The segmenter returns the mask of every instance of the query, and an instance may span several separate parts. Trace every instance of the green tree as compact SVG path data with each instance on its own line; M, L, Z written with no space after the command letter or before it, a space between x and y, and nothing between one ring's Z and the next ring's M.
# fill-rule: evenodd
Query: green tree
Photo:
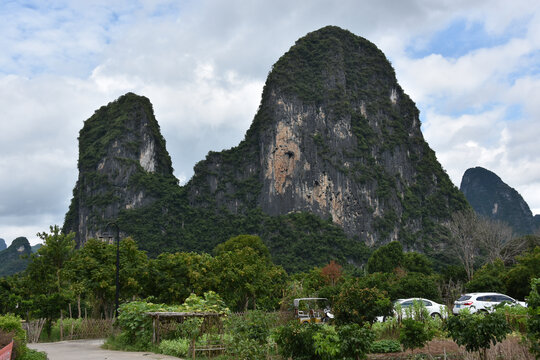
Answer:
M507 291L504 283L504 279L507 271L502 260L501 259L497 259L492 262L486 264L475 273L471 281L467 282L465 285L465 289L469 292L485 292L494 291L504 293Z
M410 272L403 276L396 278L396 280L389 284L390 286L390 294L392 299L415 297L421 297L430 299L436 301L441 301L437 284L437 276L429 276L422 273Z
M458 316L452 316L447 319L446 324L446 328L449 334L458 345L465 346L466 350L470 352L474 351L478 351L483 360L487 360L487 349L499 342L505 339L507 334L512 331L506 320L504 312L496 312L484 314L472 314L463 312Z
M66 266L66 271L72 283L77 284L86 291L96 317L102 314L108 317L113 315L116 286L115 282L116 266L116 245L105 243L96 239L89 239ZM120 300L127 300L139 296L143 293L143 285L148 275L148 259L143 251L138 250L134 240L130 238L120 240L120 267L119 271L120 293Z
M527 338L530 344L530 350L535 354L537 359L540 358L540 296L539 292L540 282L540 278L536 278L531 281L531 291L527 299L528 301L528 306L527 310L528 314L527 325Z
M225 242L217 245L213 252L217 256L224 253L237 250L241 250L247 247L251 248L257 253L261 260L268 261L270 260L270 255L269 251L267 247L262 241L260 237L255 235L240 235L231 238Z
M371 345L375 338L375 334L369 327L365 326L363 327L355 323L344 325L337 327L337 330L341 344L340 349L340 354L345 358L358 360L366 358L367 353L370 351Z
M222 252L215 257L216 262L215 273L218 279L217 291L221 294L229 306L237 310L246 310L251 307L253 309L264 307L268 307L273 308L277 307L281 294L280 290L284 283L286 278L286 273L282 268L262 259L259 252L249 247Z
M403 249L402 244L396 241L389 242L389 244L382 246L373 252L373 253L368 260L367 265L367 269L369 273L381 272L386 273L392 272L396 268L402 266L404 259Z
M508 294L519 299L524 299L526 295L528 295L531 290L530 284L532 279L540 277L540 246L537 246L531 251L517 257L517 262L515 266L508 271L506 282L506 286Z
M176 304L181 304L190 294L190 270L182 253L177 253L173 254L167 253L162 253L155 259L149 260L149 280L146 286L146 294L153 296L159 303Z
M367 322L373 323L377 316L381 316L390 315L392 308L392 303L385 293L375 288L366 288L356 279L344 283L333 307L336 323L341 324L356 323L362 325Z
M433 265L431 261L423 254L418 253L414 252L407 252L409 253L404 253L403 258L403 267L409 272L416 272L421 273L425 275L431 275L433 272Z
M421 348L425 346L433 337L434 333L429 329L426 322L420 321L411 318L407 318L402 320L402 326L400 330L400 341L404 348L405 349L410 349Z
M75 240L74 242L75 233L64 234L60 232L60 228L56 225L50 227L50 233L43 232L37 234L43 241L43 245L38 249L37 253L44 265L50 267L54 272L56 276L56 283L57 291L61 292L63 285L61 275L64 264L72 257L75 247Z

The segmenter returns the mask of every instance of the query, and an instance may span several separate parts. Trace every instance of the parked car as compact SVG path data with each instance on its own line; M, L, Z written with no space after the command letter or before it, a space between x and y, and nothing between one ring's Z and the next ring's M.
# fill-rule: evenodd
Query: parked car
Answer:
M408 317L412 309L411 309L415 302L421 303L426 309L430 317L435 318L439 318L446 317L448 312L445 305L434 302L434 301L422 298L408 298L406 299L399 299L394 302L393 316L400 316L403 318ZM385 320L386 317L379 316L376 320L381 322ZM398 309L401 311L398 314Z
M498 293L482 292L477 293L469 293L462 295L459 299L454 302L454 306L452 311L454 314L458 314L465 309L469 309L470 313L483 312L490 312L494 311L495 306L499 304L504 303L510 306L522 306L527 307L527 303L518 301L506 295Z

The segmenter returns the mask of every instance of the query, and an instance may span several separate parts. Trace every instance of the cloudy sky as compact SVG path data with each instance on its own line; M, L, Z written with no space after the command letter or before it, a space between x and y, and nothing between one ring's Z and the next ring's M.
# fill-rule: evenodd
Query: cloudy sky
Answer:
M0 0L0 162L0 235L8 244L17 236L26 236L33 243L38 243L36 233L48 230L49 225L62 224L77 177L78 132L95 110L129 91L146 96L151 100L172 158L176 176L184 183L192 176L194 164L212 150L217 151L234 146L242 139L257 109L265 79L273 63L303 35L326 25L337 25L370 40L383 50L395 68L398 80L420 109L424 136L455 184L459 186L463 172L469 167L482 166L494 171L507 183L521 193L535 214L540 213L540 152L537 148L540 130L540 6L536 0L302 0L198 0L90 0L38 0L18 1Z

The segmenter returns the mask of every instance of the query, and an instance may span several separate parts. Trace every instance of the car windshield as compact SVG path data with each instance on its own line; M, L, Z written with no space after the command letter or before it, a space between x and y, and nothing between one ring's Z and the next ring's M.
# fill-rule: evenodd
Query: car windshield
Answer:
M472 296L468 296L464 295L466 296L462 296L456 301L465 301L470 299L471 297Z

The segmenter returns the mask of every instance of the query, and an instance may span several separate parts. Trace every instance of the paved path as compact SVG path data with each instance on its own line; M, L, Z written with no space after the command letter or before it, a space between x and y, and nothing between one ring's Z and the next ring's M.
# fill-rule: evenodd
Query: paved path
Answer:
M81 340L63 341L51 343L34 343L28 344L28 348L46 352L49 360L120 360L143 359L151 360L180 359L175 357L147 352L127 352L101 349L104 340L99 339L93 340Z

